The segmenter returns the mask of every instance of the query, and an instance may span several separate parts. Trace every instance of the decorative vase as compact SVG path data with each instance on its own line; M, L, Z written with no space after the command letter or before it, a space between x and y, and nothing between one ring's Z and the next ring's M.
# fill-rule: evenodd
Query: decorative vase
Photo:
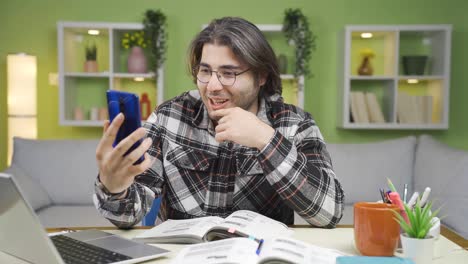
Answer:
M358 74L361 75L371 75L373 74L373 70L372 66L370 62L370 58L369 56L365 56L362 61L360 66L358 69Z
M97 72L98 72L98 66L97 61L93 61L87 60L89 61L85 61L84 66L84 72L92 73Z
M74 120L84 120L84 112L82 107L75 107L74 110L74 115L73 113L74 117L73 115Z
M149 97L147 93L143 93L140 100L140 109L142 120L147 120L151 114L151 103L149 99Z
M131 48L130 53L127 60L127 69L129 73L146 73L147 71L147 60L145 56L144 52L142 48L138 46L135 46Z
M428 58L428 56L420 55L411 55L409 56L402 56L402 60L403 72L406 75L424 75Z
M426 238L422 239L412 238L408 237L405 233L400 235L403 251L403 255L408 258L412 259L415 264L431 264L433 257L433 249L434 237L430 236Z

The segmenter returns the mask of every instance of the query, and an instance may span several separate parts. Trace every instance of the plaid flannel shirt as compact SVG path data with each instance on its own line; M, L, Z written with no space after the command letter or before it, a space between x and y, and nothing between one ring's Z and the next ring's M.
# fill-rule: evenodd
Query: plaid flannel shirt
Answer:
M210 215L225 217L234 211L242 209L251 210L288 224L293 224L293 210L313 226L332 228L339 222L343 214L344 192L332 168L332 163L321 134L310 114L292 105L284 104L279 94L261 99L257 117L275 129L274 135L266 146L261 151L231 142L217 143L214 138L215 130L198 92L194 90L183 94L159 106L144 125L147 130L147 136L153 138L153 144L147 152L156 160L150 169L135 178L135 182L130 186L124 199L113 199L105 195L99 185L99 179L96 180L94 202L101 214L119 227L127 228L137 224L150 209L155 197L162 197L162 204L159 214L160 220L193 218Z

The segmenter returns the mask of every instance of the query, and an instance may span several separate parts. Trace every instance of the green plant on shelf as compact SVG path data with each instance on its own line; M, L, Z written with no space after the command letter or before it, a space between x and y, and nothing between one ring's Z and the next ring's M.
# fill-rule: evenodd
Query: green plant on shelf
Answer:
M165 60L165 55L167 47L167 40L168 36L166 28L167 28L166 17L160 10L147 10L144 14L143 24L144 26L144 30L149 40L150 60L151 66L154 70L157 77L158 70L163 64Z
M86 61L96 61L97 57L97 49L96 44L90 44L92 45L87 45L85 48L85 53Z
M296 62L295 76L303 75L307 76L311 73L309 69L309 63L312 53L316 48L316 36L309 28L309 23L307 17L302 13L300 9L285 9L285 14L283 22L283 31L289 44L296 46L295 52Z
M145 32L143 31L135 31L133 32L128 32L124 34L122 39L121 42L123 48L128 49L133 48L131 47L138 46L144 48L148 47L147 46L148 40L146 39Z

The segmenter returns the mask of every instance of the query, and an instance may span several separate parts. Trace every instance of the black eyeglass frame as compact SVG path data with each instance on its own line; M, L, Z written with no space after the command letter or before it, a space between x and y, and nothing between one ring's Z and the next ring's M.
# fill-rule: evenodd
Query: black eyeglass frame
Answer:
M223 83L220 78L219 70L217 71L211 70L210 68L210 80L213 73L214 72L215 72L218 80L223 86L230 86L234 85L237 79L237 75L238 76L250 70L252 68L249 68L245 70L238 73L235 73L234 71L234 79L233 83L228 85ZM200 65L199 65L193 69L195 75L198 81L205 84L209 83L209 80L207 81L206 82L199 79L198 74L200 67ZM207 68L209 68L208 66Z

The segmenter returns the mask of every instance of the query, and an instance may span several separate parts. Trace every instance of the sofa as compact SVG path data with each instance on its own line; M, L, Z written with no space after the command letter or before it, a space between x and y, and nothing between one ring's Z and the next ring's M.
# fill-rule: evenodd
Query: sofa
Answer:
M434 208L442 207L439 215L443 217L442 224L468 239L468 226L466 225L468 217L468 194L465 190L468 186L468 152L455 149L437 141L427 134L416 137L412 136L372 143L354 144L327 144L331 156L335 172L342 184L345 194L345 204L344 215L339 224L353 224L353 204L360 201L374 201L381 200L379 189L384 188L388 190L387 178L391 180L399 193L403 193L405 183L408 184L408 200L415 190L421 194L427 186L431 188L429 199L434 201ZM302 219L296 217L298 223L303 223Z
M434 207L441 207L442 223L468 240L468 227L465 223L468 218L468 194L464 191L468 186L468 152L451 148L427 135L417 137L413 136L371 143L351 144L327 144L336 174L342 183L345 194L345 211L340 224L353 224L353 203L360 201L376 201L380 199L379 187L388 189L387 178L391 179L397 189L402 191L405 183L409 186L408 197L415 191L422 192L427 186L432 188L430 198L434 200ZM17 178L30 203L46 227L87 226L110 226L110 222L99 215L92 202L93 186L97 171L95 152L98 140L32 140L15 138L12 165L6 170ZM295 224L304 224L304 220L296 215Z
M34 140L18 138L14 138L12 164L5 172L13 175L19 184L22 191L32 207L36 212L42 224L46 227L99 226L107 226L112 225L108 220L99 215L93 204L92 197L94 190L94 181L97 175L97 165L95 159L95 153L98 140Z

